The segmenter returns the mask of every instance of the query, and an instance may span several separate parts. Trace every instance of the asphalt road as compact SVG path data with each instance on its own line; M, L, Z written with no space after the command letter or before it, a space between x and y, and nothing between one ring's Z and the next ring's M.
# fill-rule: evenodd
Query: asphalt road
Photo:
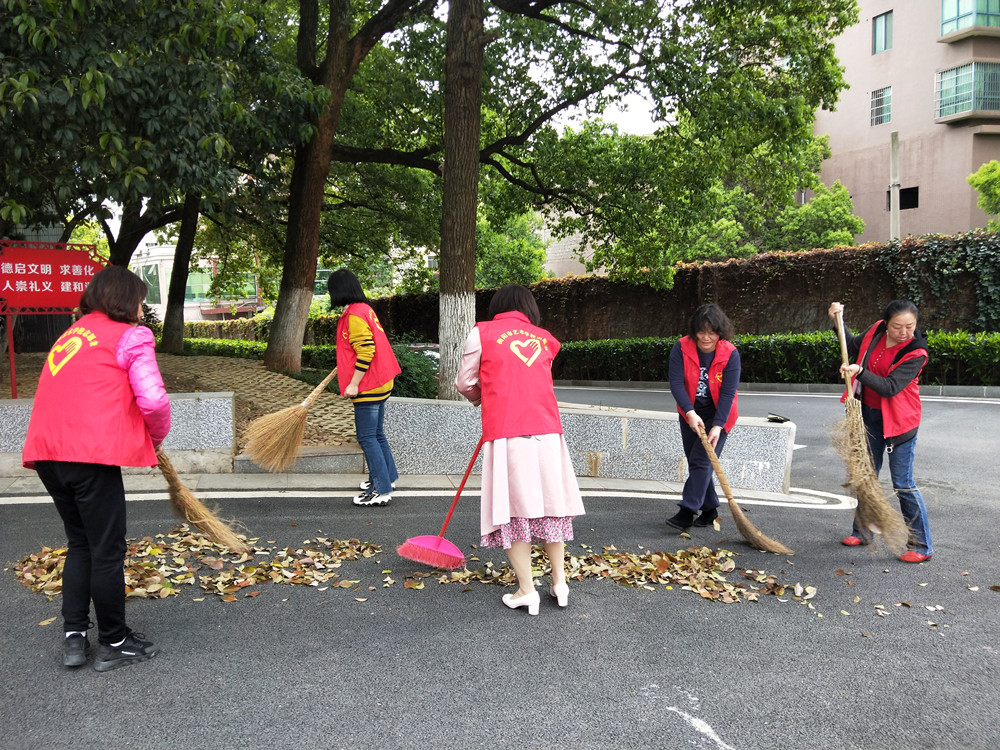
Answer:
M0 505L0 596L4 614L0 642L0 741L1 750L80 748L553 748L860 749L995 750L1000 744L1000 649L997 624L1000 548L995 522L1000 496L994 429L1000 415L998 402L927 400L917 455L917 481L925 488L936 552L930 563L909 566L880 550L844 548L838 543L851 527L849 511L744 505L757 527L797 550L792 558L749 549L728 522L721 532L700 530L689 540L667 533L661 519L673 512L673 497L589 496L570 553L611 546L638 554L702 544L734 551L739 568L763 570L784 583L817 587L812 600L763 595L757 603L716 604L681 588L646 590L595 579L572 583L569 608L561 611L545 596L538 618L503 608L498 585L425 582L424 589L405 589L406 576L426 568L400 559L393 550L405 537L437 533L451 497L407 495L402 486L388 509L354 509L345 489L292 498L263 491L257 497L217 500L221 516L240 519L271 551L322 537L357 538L383 546L379 556L343 564L342 577L360 581L359 590L263 584L259 596L224 603L195 587L171 599L129 601L129 623L163 648L155 660L104 674L60 666L59 600L32 593L16 580L9 563L65 539L50 505ZM743 415L782 413L798 424L792 485L837 492L845 472L829 443L829 425L843 414L835 398L750 394L740 394ZM477 538L478 506L474 497L459 506L447 536L484 563L502 564L503 555L469 548ZM130 536L165 533L175 525L164 502L137 501L129 506ZM625 407L662 409L668 394L616 392ZM560 390L560 401L582 401L579 392ZM593 404L613 396L589 392Z

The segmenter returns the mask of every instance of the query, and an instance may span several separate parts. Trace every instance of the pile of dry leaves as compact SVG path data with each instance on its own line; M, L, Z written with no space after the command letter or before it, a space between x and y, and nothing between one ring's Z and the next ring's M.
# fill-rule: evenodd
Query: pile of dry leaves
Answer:
M238 595L256 597L263 583L308 585L323 590L334 587L355 591L375 591L377 586L341 576L342 563L374 557L382 552L382 547L355 539L343 540L321 537L303 542L300 547L273 549L259 545L259 539L247 539L250 551L236 557L183 524L170 532L129 542L124 570L128 597L161 598L177 595L184 586L195 586L226 601L235 601ZM737 569L732 552L695 546L672 553L646 551L641 554L620 551L610 545L598 553L581 544L582 555L567 554L568 577L575 580L604 577L621 585L649 589L678 587L717 602L757 601L761 595L784 596L790 585L779 583L775 576L758 570L738 570L744 581L732 584L726 576ZM39 552L26 556L15 565L16 575L27 588L48 595L60 594L66 549L45 547ZM448 572L429 570L406 573L404 588L421 590L428 579L441 583L514 585L514 573L505 563L499 570L489 561L480 567ZM795 585L790 597L802 601L815 595L815 588ZM533 559L537 576L546 574L540 549L536 548ZM391 570L381 570L381 587L395 585ZM470 564L482 561L470 556Z

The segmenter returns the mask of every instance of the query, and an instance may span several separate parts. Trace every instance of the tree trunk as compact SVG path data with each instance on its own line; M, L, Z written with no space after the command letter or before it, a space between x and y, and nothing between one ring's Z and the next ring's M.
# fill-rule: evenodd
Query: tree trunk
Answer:
M317 123L317 131L308 143L296 149L290 187L288 220L281 283L264 358L264 365L269 369L296 372L301 370L301 349L315 282L321 218L325 187L332 159L331 150L345 91L356 67L348 59L348 39L352 28L349 3L331 3L331 17L328 27L326 47L327 53L320 75L332 95L326 110ZM299 32L301 39L309 35L316 20L302 19Z
M201 195L190 194L185 197L178 240L175 250L159 351L180 354L183 350L184 326L184 307L186 283L189 275L190 263L200 212Z
M440 350L439 399L460 399L454 384L465 338L475 322L475 240L478 198L483 53L485 41L483 0L450 0L446 34L444 160L440 270L440 303L439 342Z

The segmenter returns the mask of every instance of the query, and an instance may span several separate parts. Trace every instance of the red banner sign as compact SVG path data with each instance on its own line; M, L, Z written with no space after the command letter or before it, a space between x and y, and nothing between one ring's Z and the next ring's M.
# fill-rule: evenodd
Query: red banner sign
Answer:
M10 313L71 311L79 305L80 298L91 277L106 265L106 261L97 254L95 245L2 240L0 244L0 311Z

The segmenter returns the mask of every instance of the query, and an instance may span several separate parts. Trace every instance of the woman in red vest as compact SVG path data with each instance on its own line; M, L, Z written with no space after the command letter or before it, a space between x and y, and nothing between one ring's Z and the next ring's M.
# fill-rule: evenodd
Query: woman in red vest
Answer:
M915 304L907 300L896 300L886 305L881 318L859 337L845 330L848 353L857 363L842 366L841 371L851 375L862 400L862 415L876 474L881 470L884 456L888 454L891 480L910 532L910 548L899 558L904 562L919 563L930 559L933 554L928 520L924 500L913 479L913 458L922 409L919 394L918 378L929 357L925 335L917 328L919 312ZM851 535L841 540L845 546L866 545L870 540L867 530L859 529L855 520ZM842 303L833 302L828 311L831 318L844 311Z
M540 599L532 577L531 540L541 539L550 564L552 582L550 593L560 607L568 606L564 542L573 539L572 519L585 513L572 462L565 442L552 382L551 364L561 345L548 331L538 327L540 313L531 292L521 285L507 285L496 291L488 309L489 321L478 323L467 338L455 385L459 392L475 405L481 405L482 439L481 547L505 549L520 586L516 593L503 595L503 603L510 608L526 607L530 616L538 613Z
M22 455L23 466L36 470L63 521L68 541L62 581L64 630L63 665L82 666L90 650L87 634L91 600L96 614L99 645L93 668L104 671L151 658L159 649L126 626L124 564L126 549L126 501L120 466L157 466L155 447L162 443L170 428L170 405L155 358L153 333L140 324L147 285L124 266L110 266L95 274L79 300L83 316L58 338L48 355L37 388Z
M689 323L689 333L675 344L670 355L669 370L670 389L682 418L680 425L683 449L687 459L689 475L684 485L678 512L666 520L667 526L683 531L692 526L703 527L712 525L718 516L719 499L714 486L712 464L698 435L707 430L708 439L717 454L721 454L728 434L737 420L737 390L741 372L740 354L730 340L733 334L732 323L718 305L708 304L697 308Z
M338 322L336 347L338 378L341 395L353 399L356 436L364 454L370 477L359 485L362 492L353 499L354 506L386 506L390 501L398 473L384 429L384 419L386 404L394 386L394 379L401 371L389 341L356 276L348 269L339 269L332 274L328 281L331 308L345 307Z

